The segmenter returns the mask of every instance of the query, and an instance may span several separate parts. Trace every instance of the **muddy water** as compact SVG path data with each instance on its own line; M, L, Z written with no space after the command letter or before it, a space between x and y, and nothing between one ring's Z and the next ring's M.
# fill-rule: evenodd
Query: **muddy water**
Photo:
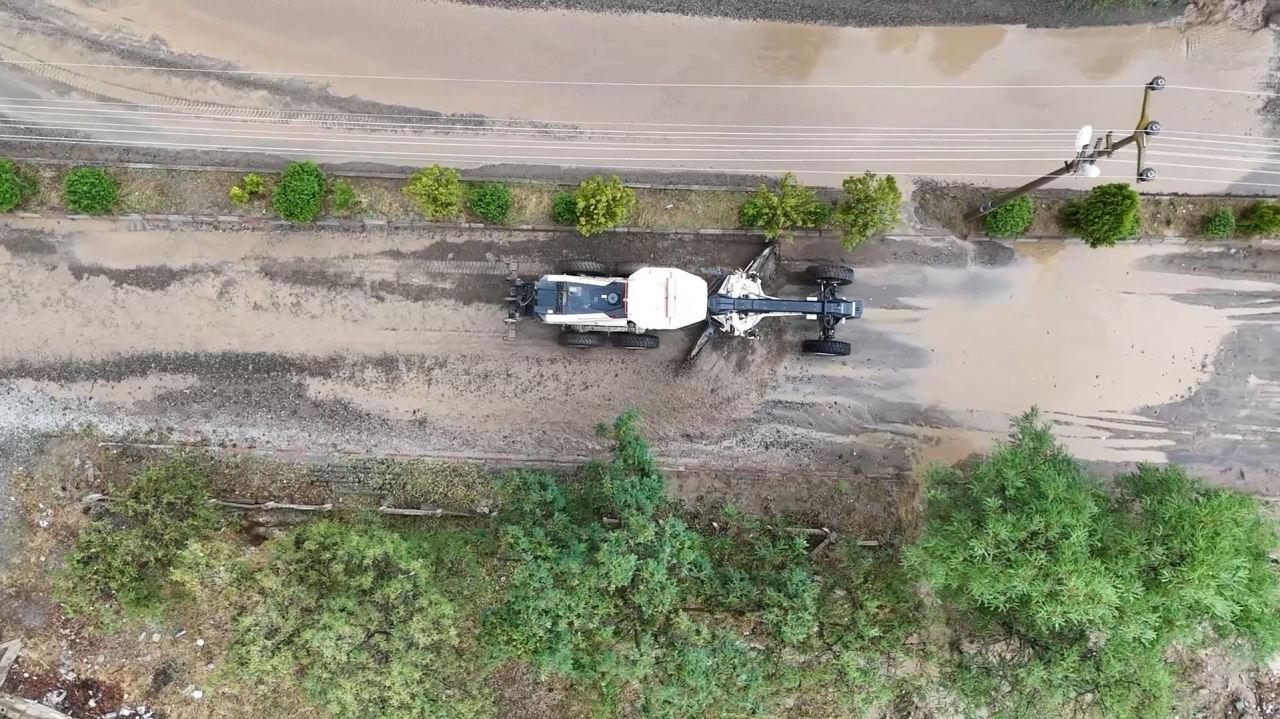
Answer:
M1264 303L1257 307L1218 307L1186 300L1203 294L1278 293L1275 283L1188 275L1139 269L1148 258L1180 255L1185 249L1166 246L1130 246L1103 252L1059 245L1051 250L1035 249L1008 267L952 269L894 267L863 270L863 283L906 289L898 298L901 308L870 311L865 325L917 349L926 361L894 372L903 383L889 394L943 412L966 430L935 430L920 457L925 460L951 460L982 447L1006 430L1008 419L1036 405L1061 427L1060 434L1084 458L1111 461L1164 461L1163 451L1177 443L1170 429L1138 411L1182 401L1216 374L1215 359L1225 336L1240 327L1258 328L1275 322L1273 309Z
M312 3L211 0L122 1L91 7L72 0L58 0L95 30L163 41L173 52L202 55L252 70L354 75L630 82L785 84L1076 85L1139 84L1160 73L1175 84L1250 89L1264 81L1273 47L1271 35L1212 28L1125 27L1074 29L999 27L856 29L664 16L602 16L565 12L508 11L416 0L321 0ZM1133 127L1140 93L1130 89L867 90L520 85L332 77L312 79L339 94L407 106L544 120L644 122L1061 128L1070 130L1083 124L1120 129ZM1166 128L1236 133L1261 132L1254 97L1171 90L1160 95L1154 111ZM719 162L717 167L811 170L810 181L836 182L816 170L839 173L866 167L905 172L1040 173L1045 162L1005 164L878 162L858 161L801 162L797 167ZM207 84L137 73L112 73L113 82L175 93L175 84L197 85L208 94ZM40 57L68 53L68 47L32 49ZM277 98L260 98L263 107L289 107ZM1207 191L1204 183L1162 187ZM691 167L710 163L671 161L657 164Z

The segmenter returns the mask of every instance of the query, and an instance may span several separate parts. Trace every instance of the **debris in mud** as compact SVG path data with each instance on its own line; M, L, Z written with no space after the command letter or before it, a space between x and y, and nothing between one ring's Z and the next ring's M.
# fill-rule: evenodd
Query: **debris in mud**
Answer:
M53 672L23 670L20 658L10 672L4 690L19 697L36 701L80 719L108 719L122 715L123 709L145 718L154 715L147 707L123 707L124 695L118 686L87 677L76 677L73 673L68 679ZM137 712L139 708L146 709L145 714Z
M1270 0L1189 0L1183 19L1189 24L1219 24L1232 26L1247 30L1257 30L1265 28L1269 24L1270 14L1269 10Z

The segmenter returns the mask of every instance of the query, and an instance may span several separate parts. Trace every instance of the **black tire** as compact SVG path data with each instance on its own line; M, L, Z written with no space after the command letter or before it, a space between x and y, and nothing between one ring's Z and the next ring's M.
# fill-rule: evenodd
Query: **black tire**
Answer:
M613 344L617 347L630 350L644 350L657 349L659 346L659 339L656 335L648 334L638 334L624 333L613 336Z
M605 342L605 338L602 334L585 332L565 331L559 337L559 343L564 346L583 349L588 348L601 347Z
M854 269L844 266L831 264L811 265L808 270L809 277L816 283L826 283L840 285L849 285L854 279Z
M608 274L606 266L602 263L598 261L590 259L569 259L560 263L559 269L562 274L594 276L604 276Z
M620 262L615 268L615 276L620 277L628 277L635 272L651 265L648 263L638 261Z
M851 354L852 348L850 343L842 341L834 340L810 339L802 342L802 351L807 354L821 355L826 356L847 356Z

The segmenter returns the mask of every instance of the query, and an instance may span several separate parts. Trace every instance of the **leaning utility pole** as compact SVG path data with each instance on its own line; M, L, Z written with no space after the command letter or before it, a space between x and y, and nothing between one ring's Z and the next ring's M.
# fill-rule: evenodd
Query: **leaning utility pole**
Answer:
M1105 139L1099 138L1091 144L1092 128L1086 125L1077 136L1076 156L1061 167L1041 177L991 200L983 202L981 206L968 214L966 220L975 221L1010 201L1051 183L1054 179L1068 175L1095 177L1100 173L1096 163L1098 159L1111 157L1115 152L1133 144L1138 147L1136 180L1141 183L1154 180L1156 176L1155 169L1144 166L1145 153L1148 137L1158 135L1162 128L1159 122L1148 119L1149 104L1152 93L1164 89L1167 80L1162 76L1156 76L1145 86L1139 120L1134 132L1129 136L1113 141L1113 133L1107 132Z

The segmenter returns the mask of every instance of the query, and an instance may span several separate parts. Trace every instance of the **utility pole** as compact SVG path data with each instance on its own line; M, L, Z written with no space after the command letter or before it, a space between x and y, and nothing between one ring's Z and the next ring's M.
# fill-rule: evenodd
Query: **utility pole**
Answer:
M1041 177L991 200L984 201L978 208L966 215L966 221L975 221L1010 201L1047 185L1057 178L1069 175L1096 177L1099 173L1096 163L1098 159L1111 157L1115 152L1131 145L1138 145L1136 181L1140 183L1154 180L1157 174L1153 168L1145 166L1145 152L1148 138L1159 134L1162 128L1159 122L1148 119L1148 110L1152 93L1162 90L1167 85L1164 76L1156 76L1145 86L1139 119L1133 134L1114 141L1112 132L1090 144L1093 128L1086 126L1077 137L1076 156L1061 167Z

